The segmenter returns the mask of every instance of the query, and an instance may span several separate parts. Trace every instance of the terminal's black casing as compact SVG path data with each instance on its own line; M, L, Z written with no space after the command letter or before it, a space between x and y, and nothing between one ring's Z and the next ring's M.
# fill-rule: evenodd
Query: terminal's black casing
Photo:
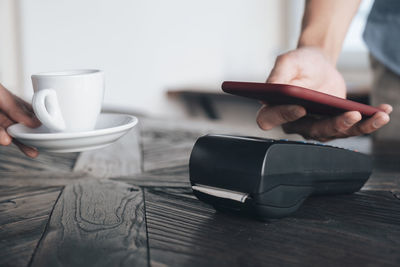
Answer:
M243 202L218 197L195 190L193 191L197 198L212 205L219 210L230 210L253 215L261 219L277 218L286 216L296 211L307 197L312 195L352 193L359 190L368 179L372 171L372 162L369 156L355 151L324 145L292 141L223 135L205 135L196 141L191 154L189 166L191 184L240 192L248 194L247 199Z

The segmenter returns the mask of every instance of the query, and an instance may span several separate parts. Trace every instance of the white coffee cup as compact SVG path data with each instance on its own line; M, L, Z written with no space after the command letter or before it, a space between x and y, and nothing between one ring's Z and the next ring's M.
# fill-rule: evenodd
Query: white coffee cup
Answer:
M104 91L104 72L99 70L86 69L84 70L76 70L53 72L39 73L31 76L34 92L32 106L37 117L42 123L46 127L52 132L76 132L89 131L94 129L98 115L100 114Z

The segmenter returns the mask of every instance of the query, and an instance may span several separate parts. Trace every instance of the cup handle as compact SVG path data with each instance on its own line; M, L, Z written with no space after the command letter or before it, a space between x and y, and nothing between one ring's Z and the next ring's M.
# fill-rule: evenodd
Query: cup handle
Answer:
M51 130L57 131L61 131L65 130L66 126L59 107L56 91L52 89L44 89L35 93L32 100L32 106L35 113L37 117L43 124L45 126Z

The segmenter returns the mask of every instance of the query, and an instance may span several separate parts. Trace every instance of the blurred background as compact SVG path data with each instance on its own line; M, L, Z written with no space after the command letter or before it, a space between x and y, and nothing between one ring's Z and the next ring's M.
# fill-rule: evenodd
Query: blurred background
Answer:
M149 116L214 120L256 129L255 114L260 106L257 102L223 95L219 87L224 80L265 81L277 55L295 47L299 33L304 2L300 0L208 0L196 1L174 0L120 0L116 1L104 0L0 0L0 83L24 99L30 100L32 93L30 75L37 72L82 68L102 68L106 74L106 90L104 104L105 110L120 110ZM348 84L350 97L366 102L371 80L367 51L361 37L366 18L373 1L364 0L350 28L338 65Z

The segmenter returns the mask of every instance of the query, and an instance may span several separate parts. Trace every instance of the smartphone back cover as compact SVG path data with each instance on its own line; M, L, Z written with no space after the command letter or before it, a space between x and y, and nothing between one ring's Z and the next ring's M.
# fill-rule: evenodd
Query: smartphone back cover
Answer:
M381 110L377 108L346 99L344 99L302 87L284 84L265 83L239 82L225 81L222 85L222 90L227 93L239 96L256 99L267 103L271 105L292 105L290 104L300 105L306 108L307 112L315 114L326 115L337 115L349 111L359 111L364 117L369 117Z

